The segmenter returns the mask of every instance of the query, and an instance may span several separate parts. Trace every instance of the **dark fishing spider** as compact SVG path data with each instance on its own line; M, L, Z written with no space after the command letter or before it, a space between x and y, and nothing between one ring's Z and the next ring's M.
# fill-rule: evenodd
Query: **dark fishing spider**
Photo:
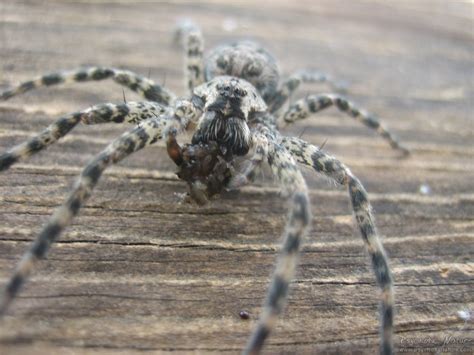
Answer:
M64 204L58 208L40 232L29 251L25 254L3 292L0 302L0 315L4 313L32 270L37 260L44 258L50 246L70 223L90 195L104 170L135 152L162 139L166 140L169 155L178 166L178 176L190 186L190 197L200 204L226 189L240 187L252 181L257 168L267 165L281 187L282 192L291 202L282 251L273 276L261 317L246 347L245 353L255 354L260 351L278 316L282 312L296 264L302 238L306 234L311 218L307 187L296 163L312 167L316 171L347 187L355 217L371 259L377 282L381 290L381 354L393 353L393 282L385 253L376 231L367 194L361 183L345 165L319 148L298 138L282 136L276 127L280 117L288 124L333 105L376 131L395 148L408 153L376 118L364 112L338 94L310 95L291 105L280 115L281 108L302 82L331 82L326 76L309 71L296 73L279 85L279 71L273 58L266 50L251 42L241 42L216 48L203 61L203 38L198 28L189 24L181 27L179 32L185 48L187 77L190 96L180 100L166 88L132 72L106 67L95 67L51 74L29 81L1 94L1 101L40 86L49 86L67 82L82 82L111 78L116 82L142 95L147 101L101 104L60 118L36 136L0 155L0 170L5 170L15 163L49 146L65 135L78 124L121 123L125 122L137 125L112 142L85 167ZM185 130L194 132L191 143L180 147L175 136Z

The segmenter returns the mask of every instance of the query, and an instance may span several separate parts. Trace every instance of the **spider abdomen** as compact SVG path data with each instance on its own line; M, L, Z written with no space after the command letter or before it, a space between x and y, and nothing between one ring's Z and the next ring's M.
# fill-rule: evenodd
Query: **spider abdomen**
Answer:
M265 101L273 97L277 89L279 78L279 71L275 60L269 52L256 43L249 41L241 41L235 43L223 45L213 50L209 55L205 63L205 78L207 81L222 75L227 75L242 78L246 80L254 86Z

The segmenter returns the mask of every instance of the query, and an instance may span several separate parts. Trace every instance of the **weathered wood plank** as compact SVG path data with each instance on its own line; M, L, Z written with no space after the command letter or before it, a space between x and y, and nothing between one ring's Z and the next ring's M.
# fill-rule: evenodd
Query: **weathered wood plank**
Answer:
M412 157L402 160L371 132L332 109L286 130L318 145L327 139L326 149L347 163L368 188L394 272L397 298L396 345L399 350L439 351L447 338L446 353L472 349L472 323L459 316L474 311L473 282L473 133L472 118L473 78L472 4L457 2L349 2L322 1L289 3L278 0L264 6L243 2L151 2L27 1L0 3L0 90L45 72L91 64L105 64L130 69L163 81L175 92L183 93L181 54L170 42L176 20L188 16L203 27L208 48L228 39L250 37L266 44L279 60L284 74L303 67L318 68L350 83L350 99L378 114L414 152ZM176 179L163 147L152 147L108 170L86 207L36 272L0 326L0 354L42 353L63 354L154 352L237 352L244 344L258 315L277 252L286 209L274 187L266 180L237 194L227 194L204 208L177 203L186 186ZM374 353L378 346L377 289L361 240L353 226L347 195L306 170L315 215L286 311L266 346L267 353ZM82 166L125 127L111 125L102 127L79 127L57 145L0 175L0 284L6 281L13 267L55 207L60 204ZM34 91L0 105L0 147L4 150L40 130L59 115L105 101L121 102L123 90L111 83L85 84ZM238 313L243 309L250 311L251 321L240 320ZM307 87L301 93L328 91L326 87ZM423 183L430 187L429 195L419 193ZM138 98L126 92L128 101Z

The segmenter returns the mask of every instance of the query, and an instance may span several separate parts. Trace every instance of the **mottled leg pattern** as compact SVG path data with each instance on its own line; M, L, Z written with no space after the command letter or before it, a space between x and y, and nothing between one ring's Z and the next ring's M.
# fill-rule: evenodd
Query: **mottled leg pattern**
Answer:
M168 129L182 129L182 122L175 117L163 116L149 119L137 127L124 134L113 142L90 162L84 169L75 184L71 193L64 203L55 212L43 228L29 251L25 254L0 297L0 316L4 313L10 303L18 292L38 260L44 258L51 245L71 222L73 218L90 195L104 170L109 166L120 161L129 155L155 142L167 134Z
M283 311L287 298L289 285L294 275L303 236L306 234L311 217L309 206L309 199L306 191L294 193L291 203L290 211L285 233L283 247L275 270L272 279L263 310L256 328L252 334L246 347L244 354L259 354L263 346L264 342L274 327L278 317Z
M383 138L388 141L392 148L399 150L405 155L409 154L409 150L400 144L397 138L382 125L378 119L365 111L358 108L351 102L341 96L332 94L324 94L320 95L311 95L299 100L288 108L283 117L285 122L290 123L308 117L311 113L315 113L331 106L335 106L341 111L346 113L368 127L375 130Z
M280 109L289 99L302 83L328 83L332 89L338 92L344 92L346 89L344 84L335 82L329 75L320 72L308 70L302 70L291 75L287 80L282 83L280 88L272 98L269 104L269 112L274 113Z
M48 74L29 81L24 82L18 86L0 94L0 101L6 100L21 93L44 86L51 86L65 83L94 81L98 81L111 78L117 83L130 89L138 93L146 99L152 101L167 105L174 101L175 95L166 89L149 79L134 73L130 71L106 67L90 67L92 68L77 69L69 71Z
M181 40L185 51L185 72L186 84L190 92L192 93L195 87L205 82L204 75L204 62L203 58L204 46L204 42L202 34L199 28L191 22L186 22L181 24L177 31L177 40Z
M103 104L94 106L86 110L70 114L60 118L50 125L39 134L20 144L10 149L6 152L0 155L0 171L8 169L11 165L32 155L48 147L64 136L80 122L87 124L93 124L109 122L122 123L122 122L135 123L163 114L167 109L163 106L154 102L131 102L116 105L114 104Z
M393 312L394 305L393 282L386 254L377 233L367 193L363 186L360 182L345 165L335 158L323 152L317 147L297 138L291 137L284 137L281 143L295 158L300 163L312 167L318 172L332 179L338 183L348 188L355 218L372 261L372 266L375 272L377 282L382 291L381 300L381 334L382 340L381 349L381 353L387 355L393 353Z
M257 354L261 351L264 342L274 327L279 314L283 311L287 297L289 285L294 275L297 264L300 247L303 238L307 231L311 217L307 188L304 179L290 154L286 150L269 139L266 148L263 148L265 140L261 141L263 150L256 155L266 155L266 159L269 164L274 175L280 184L284 194L290 194L291 202L289 216L285 232L282 250L273 275L263 310L256 328L251 336L244 352L246 354Z
M246 185L253 180L255 175L255 171L264 161L268 157L268 153L269 145L268 138L263 134L256 132L252 132L252 140L253 152L250 158L246 159L247 164L243 168L242 166L242 171L238 172L232 179L229 184L229 188L239 188Z

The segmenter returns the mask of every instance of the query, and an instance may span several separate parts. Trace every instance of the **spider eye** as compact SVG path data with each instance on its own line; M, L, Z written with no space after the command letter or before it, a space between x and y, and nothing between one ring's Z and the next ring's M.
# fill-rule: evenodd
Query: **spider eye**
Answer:
M236 95L240 96L241 97L245 96L247 93L246 91L240 88L236 88L235 91Z
M216 62L217 66L221 69L223 70L227 68L229 64L227 58L223 57L219 57Z

